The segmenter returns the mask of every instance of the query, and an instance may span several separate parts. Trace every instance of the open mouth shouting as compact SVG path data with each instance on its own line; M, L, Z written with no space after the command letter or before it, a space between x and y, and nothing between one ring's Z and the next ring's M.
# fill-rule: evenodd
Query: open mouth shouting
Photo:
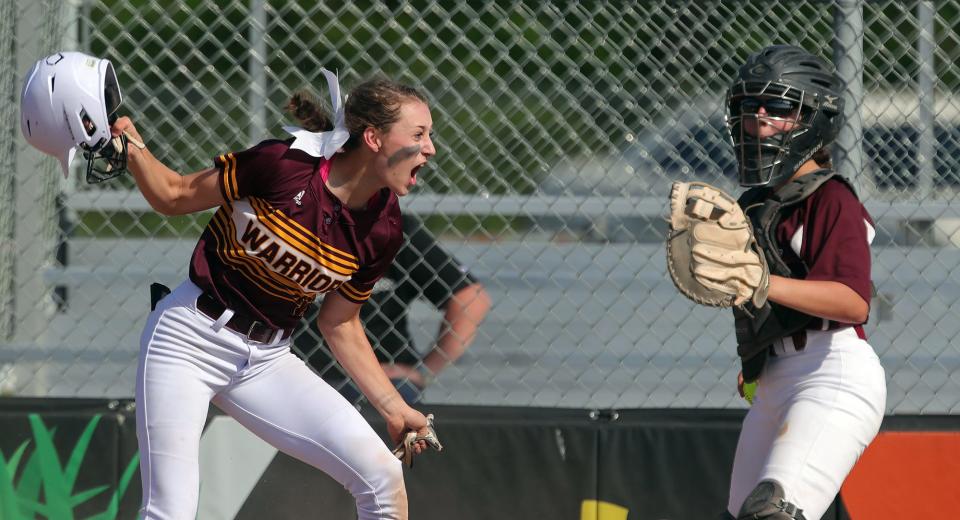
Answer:
M393 153L388 159L387 162L388 166L393 167L420 154L422 149L420 144L402 148ZM428 162L424 160L417 164L410 170L408 187L416 184L417 174L421 168Z
M426 165L426 161L417 165L411 170L410 175L410 179L409 184L412 186L416 184L417 180L417 173Z

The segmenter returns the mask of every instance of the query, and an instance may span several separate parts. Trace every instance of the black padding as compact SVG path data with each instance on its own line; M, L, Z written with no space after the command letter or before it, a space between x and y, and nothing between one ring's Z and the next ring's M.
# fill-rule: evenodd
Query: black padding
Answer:
M158 283L152 283L150 287L151 307L151 311L155 310L157 303L167 295L172 291L166 286L162 284Z

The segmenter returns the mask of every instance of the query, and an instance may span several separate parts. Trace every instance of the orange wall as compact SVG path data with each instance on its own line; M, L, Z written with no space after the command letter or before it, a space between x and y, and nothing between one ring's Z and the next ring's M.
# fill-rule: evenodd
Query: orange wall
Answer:
M842 487L841 496L852 520L912 520L924 518L960 518L960 432L881 432L864 453Z

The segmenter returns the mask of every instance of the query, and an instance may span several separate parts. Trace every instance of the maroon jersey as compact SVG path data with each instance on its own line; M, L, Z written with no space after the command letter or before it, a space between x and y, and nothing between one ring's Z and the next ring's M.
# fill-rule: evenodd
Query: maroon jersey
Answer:
M807 280L839 281L852 289L869 304L871 300L871 263L870 244L875 234L873 221L865 208L855 195L842 181L831 179L825 183L780 222L776 232L777 240L783 252L783 258L789 263L802 260L808 270ZM828 328L837 328L848 325L831 323Z
M325 183L332 162L289 148L291 141L268 140L242 152L224 154L213 160L220 175L220 186L225 203L213 216L199 240L191 259L190 277L193 282L231 308L277 328L293 327L299 322L308 306L321 293L335 291L353 303L362 303L368 299L375 283L388 269L403 239L398 198L386 188L371 199L365 210L349 210L328 190Z

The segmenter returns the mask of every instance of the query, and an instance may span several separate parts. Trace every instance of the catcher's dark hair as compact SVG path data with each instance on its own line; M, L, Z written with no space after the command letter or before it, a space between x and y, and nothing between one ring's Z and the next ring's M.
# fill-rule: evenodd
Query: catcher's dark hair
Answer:
M829 147L824 147L819 150L813 154L811 158L816 162L819 167L823 168L832 169L832 154Z
M414 100L428 103L427 97L417 88L391 80L379 74L352 88L345 105L345 123L351 137L343 147L349 149L356 146L364 129L371 127L385 131L400 118L400 108L405 101ZM333 122L327 111L315 97L306 91L298 91L292 95L287 105L287 111L298 120L304 129L314 132L325 131L333 128Z

